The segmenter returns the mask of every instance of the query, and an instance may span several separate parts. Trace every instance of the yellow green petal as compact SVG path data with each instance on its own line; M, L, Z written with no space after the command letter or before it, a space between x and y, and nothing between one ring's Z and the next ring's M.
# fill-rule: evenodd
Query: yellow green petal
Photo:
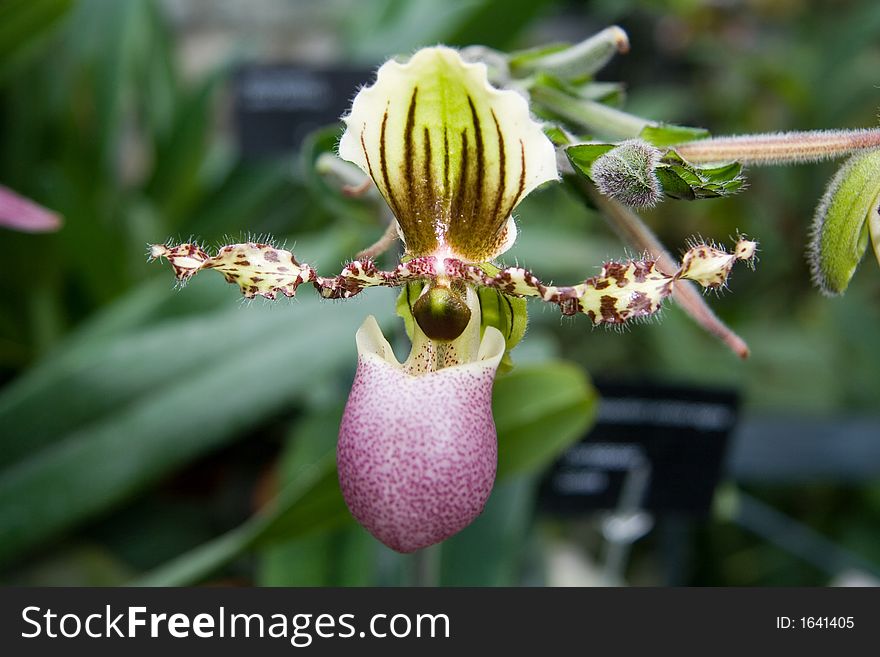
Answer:
M512 242L511 212L521 199L541 183L558 178L554 147L530 116L527 101L514 91L502 91L489 86L485 65L465 63L457 51L443 46L421 49L406 62L389 61L379 69L376 83L359 91L345 120L347 128L339 144L339 156L360 166L373 179L396 216L408 253L414 256L445 254L471 262L486 261L503 252Z

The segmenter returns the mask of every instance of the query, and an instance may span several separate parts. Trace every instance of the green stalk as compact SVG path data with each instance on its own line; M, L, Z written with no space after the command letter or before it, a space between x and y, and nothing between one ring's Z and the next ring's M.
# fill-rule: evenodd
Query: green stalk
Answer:
M632 139L638 136L644 128L652 123L647 120L597 102L575 98L559 90L538 84L530 90L532 100L554 114L583 127L598 136L614 140Z

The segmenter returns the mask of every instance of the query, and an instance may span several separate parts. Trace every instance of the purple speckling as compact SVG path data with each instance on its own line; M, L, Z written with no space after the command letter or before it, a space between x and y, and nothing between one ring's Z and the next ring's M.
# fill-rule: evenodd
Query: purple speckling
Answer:
M339 479L343 496L353 516L376 538L398 552L410 552L440 542L468 526L482 511L494 483L497 461L497 439L490 403L494 374L504 346L499 333L501 352L494 357L414 377L380 356L387 347L375 342L376 353L361 353L353 386L343 415L337 450Z

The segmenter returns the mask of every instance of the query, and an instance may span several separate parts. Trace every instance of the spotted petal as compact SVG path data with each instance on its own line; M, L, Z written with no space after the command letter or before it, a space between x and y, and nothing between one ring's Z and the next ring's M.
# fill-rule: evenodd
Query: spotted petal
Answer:
M294 296L297 288L302 283L316 281L316 275L313 269L307 265L298 263L290 252L267 244L250 242L223 246L215 256L211 256L196 244L186 243L175 246L156 244L150 247L150 259L164 258L169 261L179 281L185 282L200 270L213 269L221 273L228 282L238 285L246 299L258 296L274 299L280 294L289 297Z
M599 274L573 286L546 285L536 276L527 270L519 267L506 268L493 275L488 275L477 266L455 265L447 260L443 269L477 285L492 287L510 295L539 297L544 301L557 304L564 315L586 314L594 324L621 324L633 319L648 317L660 310L663 301L671 295L676 282L682 279L691 280L706 288L719 288L725 284L733 266L738 261L751 262L756 254L757 243L740 237L731 254L708 244L695 245L685 253L680 269L673 274L661 271L653 260L640 260L606 263Z
M554 148L537 123L530 118L527 102L517 92L497 90L489 85L485 65L465 63L457 51L444 47L420 49L406 64L390 60L379 69L376 83L358 92L349 115L344 118L347 128L339 144L339 156L356 164L373 178L395 215L408 252L415 256L443 253L471 262L487 261L507 249L516 233L509 215L522 198L541 183L558 178Z

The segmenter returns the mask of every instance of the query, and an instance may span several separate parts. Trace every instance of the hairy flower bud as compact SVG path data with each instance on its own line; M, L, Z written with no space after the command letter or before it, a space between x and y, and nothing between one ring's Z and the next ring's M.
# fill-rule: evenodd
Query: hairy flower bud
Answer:
M655 205L661 198L662 194L661 186L656 174L656 168L662 155L660 150L641 140L631 140L622 143L598 158L592 165L591 176L600 192L632 207L647 207Z
M814 282L826 295L841 294L846 288L866 250L871 237L871 225L877 223L880 210L880 150L872 150L852 156L831 179L817 208L814 218L812 239L808 255ZM880 255L880 248L874 235L875 248Z

